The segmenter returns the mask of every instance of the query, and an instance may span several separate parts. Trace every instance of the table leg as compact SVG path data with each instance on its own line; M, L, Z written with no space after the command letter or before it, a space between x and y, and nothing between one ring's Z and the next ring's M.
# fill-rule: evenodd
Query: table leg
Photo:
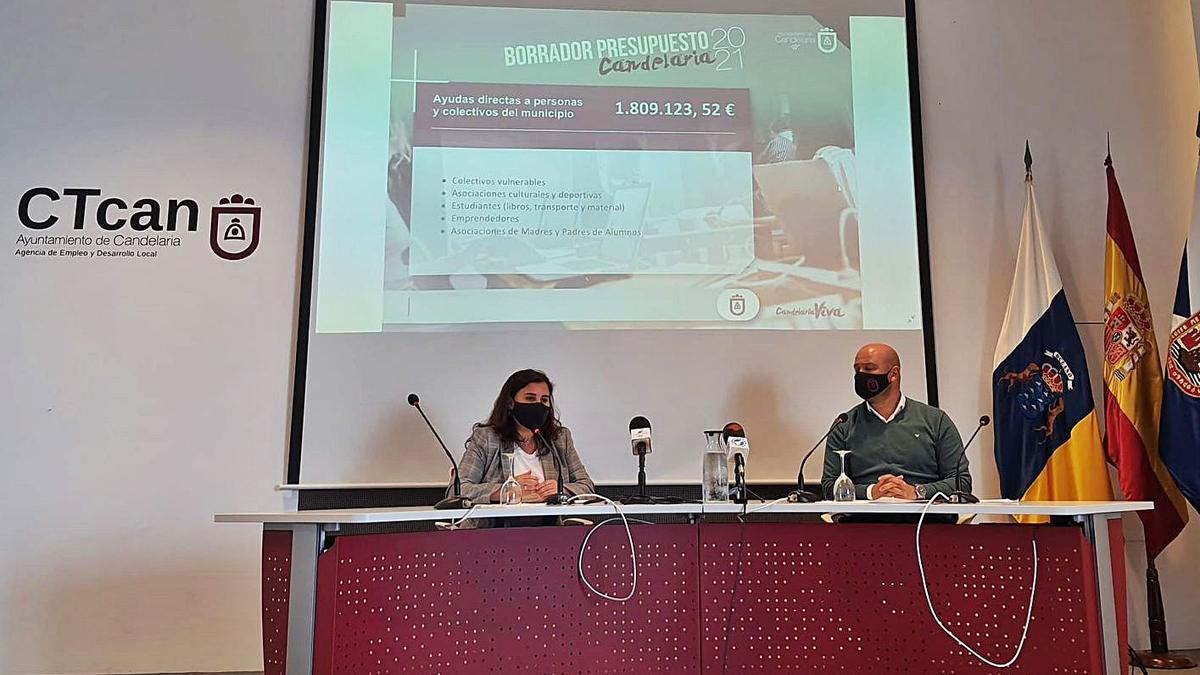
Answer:
M265 529L291 530L292 536L288 606L286 675L311 675L313 667L313 646L314 638L317 571L317 562L324 540L324 526L315 524L290 524L286 525L266 525Z
M1096 574L1101 626L1102 655L1105 675L1121 675L1125 670L1124 648L1119 643L1119 636L1111 545L1109 534L1109 514L1097 514L1083 517L1083 522L1085 535L1092 544L1093 558Z

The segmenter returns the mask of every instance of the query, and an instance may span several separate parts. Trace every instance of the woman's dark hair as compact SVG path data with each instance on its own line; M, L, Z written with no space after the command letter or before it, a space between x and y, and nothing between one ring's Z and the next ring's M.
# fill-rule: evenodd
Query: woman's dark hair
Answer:
M550 443L554 442L561 428L555 408L553 396L554 385L543 371L525 368L510 375L501 388L485 425L494 428L501 438L510 443L518 443L517 426L510 411L517 393L531 383L545 383L550 391L550 415L539 433ZM538 454L544 454L549 451L543 445L539 447Z

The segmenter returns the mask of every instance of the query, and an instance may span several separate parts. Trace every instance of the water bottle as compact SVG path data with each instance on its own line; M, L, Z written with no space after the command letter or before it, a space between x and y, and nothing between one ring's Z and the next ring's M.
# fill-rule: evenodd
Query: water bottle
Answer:
M726 453L720 443L722 431L705 431L707 445L704 455L702 469L702 492L703 502L729 502L728 465Z

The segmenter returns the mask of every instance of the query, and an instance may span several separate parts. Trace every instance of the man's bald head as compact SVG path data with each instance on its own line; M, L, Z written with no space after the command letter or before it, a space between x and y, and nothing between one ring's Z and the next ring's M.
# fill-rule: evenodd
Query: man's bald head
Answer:
M900 357L894 348L884 343L871 343L860 348L855 357L855 370L859 372L880 373L887 372L894 367L900 367Z

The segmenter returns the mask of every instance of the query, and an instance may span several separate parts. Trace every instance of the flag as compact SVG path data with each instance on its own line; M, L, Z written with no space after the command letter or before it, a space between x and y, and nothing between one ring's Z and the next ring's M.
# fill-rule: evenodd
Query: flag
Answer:
M1159 443L1162 459L1180 490L1196 509L1200 509L1200 249L1193 250L1190 257L1196 267L1189 267L1189 247L1200 246L1200 171L1198 171L1190 232L1184 247L1172 319L1172 329L1167 351L1166 377L1164 382Z
M1031 177L1027 173L1025 205L1014 279L994 358L993 397L995 424L995 455L1004 498L1034 500L1109 500L1112 495L1083 348L1053 256L1044 235Z
M1105 161L1109 196L1105 261L1104 391L1106 432L1105 447L1109 459L1118 469L1121 489L1126 499L1154 501L1155 510L1138 512L1145 530L1147 553L1151 562L1180 533L1188 518L1185 501L1159 455L1159 423L1163 381L1147 294L1126 209L1110 158Z

